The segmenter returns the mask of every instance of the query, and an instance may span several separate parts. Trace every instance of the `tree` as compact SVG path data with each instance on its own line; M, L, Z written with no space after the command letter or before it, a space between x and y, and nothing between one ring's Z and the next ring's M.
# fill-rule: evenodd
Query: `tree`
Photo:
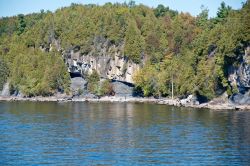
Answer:
M87 83L87 88L90 92L94 94L98 94L99 86L100 77L96 70L93 70L92 74L91 74L87 77L88 85Z
M164 16L166 11L164 5L160 4L159 4L155 10L154 8L154 13L156 17L160 17Z
M124 54L129 57L132 61L136 63L140 63L141 62L141 58L144 50L144 40L140 33L140 32L136 25L135 21L130 21L128 26L127 29L125 36L125 43Z
M2 89L4 84L7 80L8 74L8 70L7 66L3 60L1 58L0 60L0 92Z
M113 87L110 81L111 80L105 80L103 81L102 81L100 86L99 89L98 95L101 96L110 95L114 95L115 91L114 93Z
M24 32L26 25L25 21L24 20L24 15L23 14L19 14L18 17L18 35L20 35Z
M179 12L169 9L169 7L165 7L164 5L160 4L157 6L158 7L154 9L154 13L156 17L162 17L168 15L171 17L173 17L177 15L178 13Z
M154 9L141 5L137 5L132 0L128 5L118 3L114 4L108 3L104 6L72 4L71 7L64 7L53 12L43 12L9 17L0 19L0 55L5 65L0 66L8 66L10 83L13 90L20 91L27 96L43 95L44 96L67 91L70 81L66 68L59 52L54 51L46 53L37 48L41 47L48 52L55 39L66 53L77 46L80 56L87 55L97 56L107 52L111 54L122 54L135 63L139 64L144 67L134 76L136 86L143 91L145 96L166 96L171 95L171 85L172 81L175 96L185 96L194 93L204 96L210 99L225 91L229 92L233 88L228 79L228 68L239 66L242 62L242 55L249 44L250 16L250 6L248 0L240 10L233 10L223 2L218 10L217 17L213 19L208 18L208 10L203 7L201 12L196 18L187 13L179 13L162 5ZM111 82L107 81L102 82L97 72L93 72L88 78L89 82L87 89L91 92L98 95L109 94ZM2 74L0 80L6 81L6 67L1 67Z
M128 7L132 8L135 7L135 1L131 0L130 0L128 4Z
M226 6L225 2L222 2L219 8L218 8L216 20L218 22L224 21L224 20L229 14L229 12L233 9L229 6Z
M12 92L20 92L28 97L41 95L44 96L49 96L54 94L57 92L68 93L69 89L70 82L69 74L61 58L58 54L53 53L45 53L38 49L30 50L29 49L23 50L19 49L17 54L13 61L11 66L10 79L10 84L12 88Z
M144 97L145 96L151 96L153 95L155 91L155 87L154 87L157 80L155 80L155 74L154 67L149 65L146 65L142 70L136 71L138 72L134 75L133 79L138 89L139 86L142 89ZM148 74L145 74L146 73Z
M197 25L202 28L207 28L208 24L208 16L209 10L202 5L201 8L202 11L201 12L197 17Z

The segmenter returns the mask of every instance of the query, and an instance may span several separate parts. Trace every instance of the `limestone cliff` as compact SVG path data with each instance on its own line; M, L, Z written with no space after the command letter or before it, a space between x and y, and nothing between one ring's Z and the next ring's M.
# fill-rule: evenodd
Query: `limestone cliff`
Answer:
M59 40L53 39L50 45L46 48L41 46L41 49L45 51L50 51L55 48L58 51L62 51L62 55L69 72L84 77L90 74L95 70L97 71L102 78L106 78L111 79L117 81L128 83L134 83L133 78L134 73L140 69L143 65L134 63L127 58L123 53L124 47L124 43L116 44L113 43L109 40L103 37L95 37L90 47L89 52L81 52L81 46L76 46L72 47L65 50L61 48ZM240 91L234 94L230 97L231 101L238 104L250 104L250 46L247 46L243 55L239 55L240 59L237 66L230 66L228 70L228 80L232 87L236 87ZM146 61L142 59L143 64Z
M81 53L80 49L81 48L77 46L71 49L63 51L63 56L68 68L70 73L78 73L82 75L82 76L86 76L87 74L91 74L94 69L99 73L102 78L106 78L110 79L129 83L133 83L133 75L136 71L140 69L140 65L136 64L131 61L123 54L123 50L124 44L122 43L118 45L114 44L107 39L100 37L96 37L93 42L91 46L91 51L87 53Z

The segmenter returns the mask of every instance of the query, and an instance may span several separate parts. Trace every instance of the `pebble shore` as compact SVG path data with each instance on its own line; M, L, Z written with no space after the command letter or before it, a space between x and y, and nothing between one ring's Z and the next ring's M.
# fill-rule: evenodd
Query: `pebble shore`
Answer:
M57 97L53 96L49 97L33 97L29 98L23 97L15 97L11 96L7 97L1 97L0 95L0 101L24 101L45 102L120 102L149 103L161 104L165 105L176 106L188 107L197 108L205 108L213 110L250 110L250 105L236 105L228 103L223 103L213 104L209 102L208 103L198 104L191 104L189 103L185 104L181 104L179 99L175 99L161 98L162 99L148 98L128 97L119 97L113 96L109 97L107 96L99 98L76 97L75 98L67 97Z

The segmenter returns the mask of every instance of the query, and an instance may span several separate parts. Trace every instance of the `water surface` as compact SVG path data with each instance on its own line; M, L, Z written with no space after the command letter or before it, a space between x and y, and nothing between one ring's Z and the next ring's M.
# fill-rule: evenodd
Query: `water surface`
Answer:
M24 102L0 102L0 165L249 165L250 161L250 112L214 111L171 107L163 105L122 103L88 103Z

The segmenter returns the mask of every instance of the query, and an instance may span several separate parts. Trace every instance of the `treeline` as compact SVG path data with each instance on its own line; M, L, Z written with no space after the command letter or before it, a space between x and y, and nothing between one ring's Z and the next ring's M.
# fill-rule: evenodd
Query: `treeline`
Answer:
M250 5L248 0L240 10L233 10L223 2L218 10L217 17L208 19L208 9L204 9L196 18L187 13L179 13L164 6L160 5L153 9L143 5L136 5L132 0L128 3L114 3L116 4L107 3L102 6L92 4L88 5L73 4L69 7L60 8L53 13L49 11L6 18L0 19L0 66L6 66L0 70L1 75L5 75L0 81L0 88L8 76L13 91L21 91L26 95L30 96L37 95L50 95L58 91L67 91L69 84L69 77L59 54L61 53L55 50L49 53L43 52L38 47L48 48L54 40L59 40L62 48L67 49L79 46L82 56L88 54L92 49L93 39L97 36L101 36L110 40L114 44L124 44L123 54L135 63L144 64L142 70L138 71L134 77L137 91L141 91L146 96L169 96L171 93L171 83L174 82L174 95L181 96L194 93L210 99L226 91L230 94L237 92L237 87L232 87L227 80L227 70L229 65L237 65L241 54L245 46L249 45L250 38L249 35ZM95 88L89 88L94 91Z
M201 13L195 18L183 13L180 14L171 19L167 16L163 17L163 25L165 26L166 34L166 38L168 42L166 51L163 58L156 63L153 61L148 62L144 68L136 74L134 78L139 90L142 90L146 96L167 96L171 95L172 85L171 87L172 80L174 84L174 93L178 96L184 96L188 94L195 94L210 99L227 91L227 94L231 95L238 92L238 86L231 86L228 80L228 70L230 66L237 66L240 62L245 49L250 43L250 26L249 22L250 18L250 4L248 0L240 10L233 10L223 2L217 13L217 17L208 19L208 9L203 9Z

